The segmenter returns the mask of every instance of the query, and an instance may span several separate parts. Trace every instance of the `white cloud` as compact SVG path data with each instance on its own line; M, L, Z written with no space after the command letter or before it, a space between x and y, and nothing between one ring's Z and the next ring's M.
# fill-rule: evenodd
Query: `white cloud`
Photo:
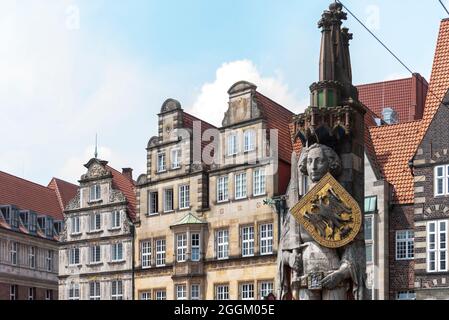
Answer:
M211 83L207 83L202 86L201 90L192 107L189 111L198 117L207 121L217 126L221 126L224 114L228 107L227 103L229 98L227 92L232 85L238 81L245 80L255 84L258 88L257 90L268 97L294 112L298 112L304 109L305 105L304 101L297 101L295 95L283 81L282 76L271 77L263 76L252 61L248 60L240 60L231 62L225 63L216 71L216 79Z

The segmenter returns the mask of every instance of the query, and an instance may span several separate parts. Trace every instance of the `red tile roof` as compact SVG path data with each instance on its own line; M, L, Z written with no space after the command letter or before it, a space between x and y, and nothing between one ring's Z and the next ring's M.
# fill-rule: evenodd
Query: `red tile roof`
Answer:
M420 74L416 74L409 78L362 85L357 86L359 93L359 100L375 113L381 116L384 108L391 107L398 113L399 122L407 122L421 119L423 112L427 91L428 83Z
M62 211L65 210L65 209L69 202L71 200L76 196L77 192L78 186L68 182L55 178L53 178L50 182L48 186L48 188L49 188L55 191Z
M113 177L112 180L112 185L113 189L122 191L128 203L128 214L131 220L134 221L136 217L136 208L137 204L135 188L135 181L131 180L125 175L111 167L106 164L106 169L110 171Z
M193 123L196 122L200 122L201 124L201 134L203 135L204 132L209 129L216 129L216 127L211 124L192 115L188 113L183 111L183 127L186 128L193 130ZM210 141L203 141L201 142L202 146L202 150L208 145L210 144Z
M4 172L0 171L0 204L7 205L14 205L23 210L30 210L42 215L47 215L52 217L57 220L63 220L63 210L57 195L54 189L37 184L9 174Z

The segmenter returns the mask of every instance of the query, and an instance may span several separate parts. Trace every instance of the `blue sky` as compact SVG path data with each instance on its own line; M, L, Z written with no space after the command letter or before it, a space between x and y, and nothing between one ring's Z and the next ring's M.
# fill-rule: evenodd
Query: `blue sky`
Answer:
M226 106L226 91L233 82L245 79L254 82L262 92L298 113L307 103L309 85L317 79L320 36L317 22L330 1L274 0L209 1L203 0L127 0L2 0L0 7L0 111L2 117L0 159L0 170L43 184L55 176L75 182L83 172L83 166L93 154L95 132L99 133L100 157L110 161L113 168L134 167L136 176L144 171L146 158L145 147L150 137L157 133L157 114L165 98L172 97L180 100L185 109L218 125ZM345 4L366 23L414 70L429 78L440 19L447 17L437 0L421 1L389 0L345 0ZM354 34L351 49L355 85L408 76L407 72L349 15L346 24Z

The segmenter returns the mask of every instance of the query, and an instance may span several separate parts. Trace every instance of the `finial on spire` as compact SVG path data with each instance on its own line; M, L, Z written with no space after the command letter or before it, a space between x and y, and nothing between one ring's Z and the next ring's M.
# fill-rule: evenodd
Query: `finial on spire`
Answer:
M95 140L95 152L94 156L96 160L98 157L98 141L97 136L98 136L96 133Z

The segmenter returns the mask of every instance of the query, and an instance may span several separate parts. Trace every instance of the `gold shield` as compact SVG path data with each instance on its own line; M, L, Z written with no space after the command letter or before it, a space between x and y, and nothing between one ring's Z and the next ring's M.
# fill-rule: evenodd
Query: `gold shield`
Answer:
M316 242L325 247L330 248L340 248L352 242L361 230L362 224L362 215L361 210L358 204L348 192L338 182L329 172L325 177L296 204L290 212L296 219L306 230Z

